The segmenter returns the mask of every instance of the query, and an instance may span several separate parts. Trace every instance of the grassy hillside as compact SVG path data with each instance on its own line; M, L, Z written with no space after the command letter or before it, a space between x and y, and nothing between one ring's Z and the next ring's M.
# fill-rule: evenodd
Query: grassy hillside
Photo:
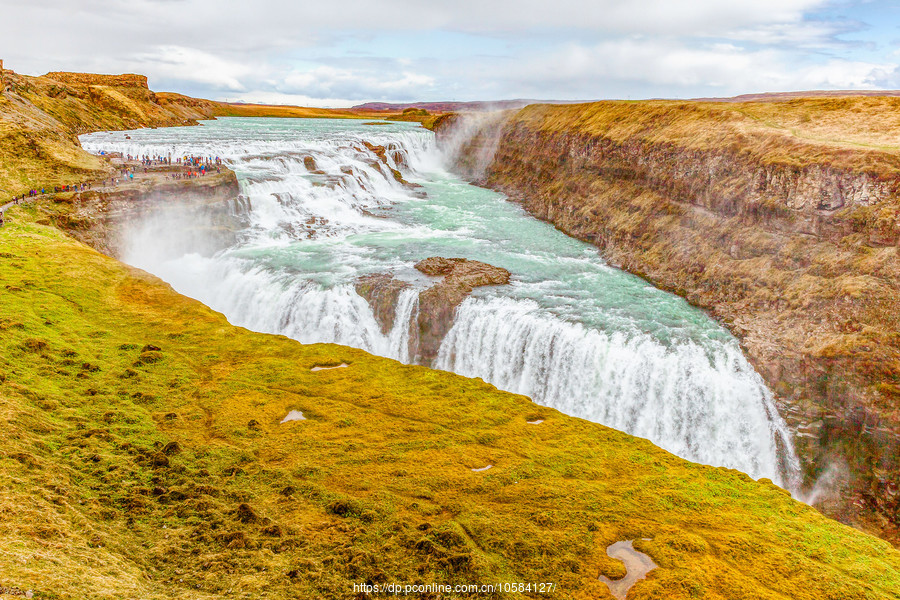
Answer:
M629 598L888 599L900 597L900 553L884 542L827 519L769 483L753 481L739 472L687 463L642 440L550 410L476 380L396 362L335 345L307 345L230 326L223 316L175 293L161 281L95 252L51 227L40 207L22 206L10 210L11 223L0 230L0 479L0 587L34 590L36 598L354 598L353 582L456 583L539 581L556 583L555 598L609 598L596 576L621 574L604 549L615 540L632 539L661 566L633 588ZM302 411L307 420L280 423L290 410ZM310 368L344 364L348 367L314 372Z

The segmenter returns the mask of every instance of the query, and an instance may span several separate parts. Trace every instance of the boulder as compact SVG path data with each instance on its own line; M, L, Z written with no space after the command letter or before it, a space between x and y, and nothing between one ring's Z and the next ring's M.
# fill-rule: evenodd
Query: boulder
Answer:
M410 337L410 355L415 357L420 364L430 365L437 356L442 340L453 324L455 310L476 287L488 285L501 285L509 282L510 271L483 262L461 258L430 257L417 263L414 267L425 275L442 279L419 294L419 308ZM393 328L396 309L400 293L411 285L395 278L390 274L384 273L365 276L356 282L356 290L370 305L383 334L387 334Z

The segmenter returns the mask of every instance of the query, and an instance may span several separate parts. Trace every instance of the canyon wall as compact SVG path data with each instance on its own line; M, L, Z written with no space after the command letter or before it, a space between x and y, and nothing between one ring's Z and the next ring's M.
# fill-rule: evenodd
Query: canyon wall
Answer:
M709 311L740 339L746 354L777 395L780 410L794 430L797 449L804 460L810 496L825 513L898 542L898 444L900 396L900 266L896 253L900 230L900 152L895 141L900 129L897 98L817 98L755 103L609 102L571 106L534 105L513 113L445 118L436 125L437 136L461 172L480 184L502 191L536 217L549 221L568 234L597 245L609 263L631 271Z
M125 257L133 241L141 235L155 240L152 251L174 257L189 253L209 256L234 244L240 231L247 226L250 208L248 199L240 195L240 188L235 173L224 168L221 173L213 173L202 178L165 180L158 176L150 176L116 186L59 194L43 208L54 224L82 242L109 256L121 259Z
M147 76L136 74L128 74L114 75L87 73L65 72L51 72L44 75L45 78L64 83L80 85L92 85L134 87L149 89Z

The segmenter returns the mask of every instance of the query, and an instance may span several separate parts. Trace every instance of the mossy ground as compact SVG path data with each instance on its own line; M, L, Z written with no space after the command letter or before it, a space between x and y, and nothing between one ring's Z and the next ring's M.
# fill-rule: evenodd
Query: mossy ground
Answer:
M555 582L558 598L609 598L597 574L616 575L618 566L604 552L616 540L653 538L636 544L661 566L633 588L628 598L883 599L900 597L900 554L885 542L829 520L772 485L734 471L688 463L643 440L550 410L477 380L399 363L336 345L307 345L230 326L222 315L177 294L160 280L99 254L50 226L38 205L12 208L0 239L0 586L34 590L37 598L354 598L353 582ZM301 410L307 420L279 424L289 410ZM343 364L349 368L310 372L311 366Z

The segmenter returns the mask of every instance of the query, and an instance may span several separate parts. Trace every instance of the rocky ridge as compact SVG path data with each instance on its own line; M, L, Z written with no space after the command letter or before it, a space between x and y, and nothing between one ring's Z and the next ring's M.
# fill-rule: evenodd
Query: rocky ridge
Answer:
M237 179L233 171L221 167L221 172L190 179L166 179L167 171L159 170L135 174L135 179L112 186L93 186L87 190L56 194L44 210L56 225L77 239L114 258L123 258L128 247L129 239L139 227L155 236L160 246L168 244L173 246L158 251L175 256L192 253L208 256L235 243L240 232L246 225L250 208L248 200L241 195ZM176 228L181 235L170 235Z
M88 73L67 72L50 72L43 76L44 78L67 84L87 86L106 86L143 88L149 90L148 79L146 76L137 74L127 74L115 75Z

